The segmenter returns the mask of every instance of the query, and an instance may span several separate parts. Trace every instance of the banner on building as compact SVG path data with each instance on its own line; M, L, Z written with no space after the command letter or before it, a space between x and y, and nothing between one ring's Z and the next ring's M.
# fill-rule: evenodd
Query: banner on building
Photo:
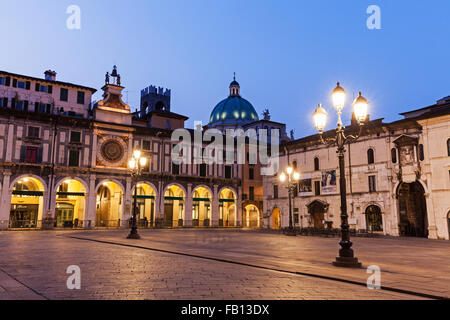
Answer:
M299 196L309 196L313 195L312 186L312 182L311 175L303 175L301 180L299 180L298 186Z
M337 187L336 180L337 182L336 175L336 170L331 170L333 171L328 171L322 172L322 194L336 194L337 192Z

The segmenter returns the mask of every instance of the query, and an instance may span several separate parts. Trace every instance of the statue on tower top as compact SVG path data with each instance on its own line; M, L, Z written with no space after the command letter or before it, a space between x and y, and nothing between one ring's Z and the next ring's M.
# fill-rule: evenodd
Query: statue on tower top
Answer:
M105 78L105 84L110 84L110 77L114 78L111 84L119 86L121 86L121 78L120 74L118 74L117 70L117 66L115 65L113 66L113 70L111 74L111 76L107 71Z
M265 109L263 112L263 118L264 120L269 121L271 120L271 117L269 109Z

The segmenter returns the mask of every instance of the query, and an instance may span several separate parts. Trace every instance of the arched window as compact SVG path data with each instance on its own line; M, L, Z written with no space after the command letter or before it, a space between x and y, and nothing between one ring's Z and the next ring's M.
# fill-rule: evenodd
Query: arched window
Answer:
M424 148L423 144L420 144L419 147L419 160L422 161L424 160Z
M397 152L396 148L392 148L391 151L391 155L392 163L396 164L397 162Z
M369 164L373 164L375 163L374 156L374 150L372 149L368 149L367 153L368 163Z
M314 160L314 169L315 171L319 171L320 169L320 162L318 157L317 156Z
M450 139L448 139L447 142L447 151L449 157L450 155Z
M292 166L295 171L297 168L297 161L293 161L293 162Z

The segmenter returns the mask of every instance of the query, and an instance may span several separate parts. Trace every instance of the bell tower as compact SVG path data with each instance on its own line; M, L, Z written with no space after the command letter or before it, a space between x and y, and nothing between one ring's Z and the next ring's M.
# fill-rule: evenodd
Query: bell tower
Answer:
M102 88L103 92L103 100L98 101L94 106L95 119L98 120L114 123L127 124L131 124L132 118L130 106L122 100L122 92L124 88L121 84L121 77L117 70L117 66L114 66L111 75L107 71L105 78L105 84Z

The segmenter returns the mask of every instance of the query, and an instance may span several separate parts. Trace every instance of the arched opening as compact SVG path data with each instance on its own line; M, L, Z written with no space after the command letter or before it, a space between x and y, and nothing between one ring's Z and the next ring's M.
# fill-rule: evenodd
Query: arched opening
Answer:
M44 186L38 179L31 177L24 177L17 181L13 186L12 193L10 215L10 228L38 228L38 221L42 221L44 206Z
M325 227L325 214L327 210L327 207L323 202L319 201L314 201L309 205L308 206L308 211L310 215L310 226L314 227L316 229L324 229Z
M209 227L211 224L211 191L204 187L199 187L194 190L193 196L192 221L192 225L195 227Z
M403 183L399 186L397 194L399 210L399 222L400 234L403 236L428 237L428 225L425 192L422 186L418 181L413 183Z
M185 194L182 188L176 185L172 185L166 189L165 195L164 210L164 227L183 227L184 208L184 204Z
M259 228L260 226L260 216L259 209L254 205L248 205L245 207L243 221L244 222L244 226L248 228Z
M219 202L219 226L224 227L232 226L236 226L236 197L234 191L228 188L224 188L220 193Z
M137 195L136 199L137 205L137 209L138 223L141 228L148 228L154 226L155 220L155 192L154 188L150 184L144 183L137 183ZM133 201L134 199L134 187L133 189Z
M272 212L271 227L271 229L277 230L281 229L281 213L279 208L274 208Z
M371 205L366 209L365 213L366 217L366 225L367 231L372 232L382 232L383 230L383 225L381 209L377 206L375 205Z
M67 179L62 182L57 188L55 209L56 227L65 228L82 227L84 222L85 214L85 196L86 190L83 184L77 180Z
M370 148L367 152L367 156L368 164L373 164L375 163L374 154L374 150Z
M96 206L96 227L118 227L121 225L122 209L123 193L122 189L118 184L114 182L109 181L103 183L98 189L97 193Z
M155 106L155 109L158 110L165 110L165 105L162 101L158 101Z
M320 161L318 157L317 157L315 158L314 159L314 171L319 171L320 169Z

